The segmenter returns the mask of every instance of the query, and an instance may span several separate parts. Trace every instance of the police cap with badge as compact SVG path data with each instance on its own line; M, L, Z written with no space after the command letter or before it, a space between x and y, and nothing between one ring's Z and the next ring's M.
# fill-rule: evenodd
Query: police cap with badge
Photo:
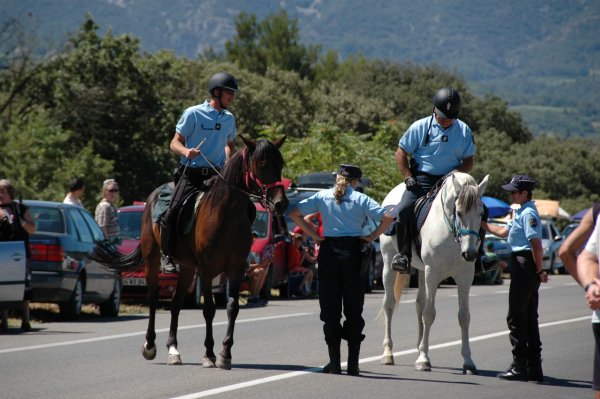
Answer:
M354 179L358 178L360 182L360 180L361 176L362 178L362 173L361 169L357 166L349 164L341 164L338 171L338 175L340 175L348 179Z
M525 175L516 175L512 177L510 182L501 186L502 189L511 192L521 191L525 191L532 192L535 187L536 181L532 177Z

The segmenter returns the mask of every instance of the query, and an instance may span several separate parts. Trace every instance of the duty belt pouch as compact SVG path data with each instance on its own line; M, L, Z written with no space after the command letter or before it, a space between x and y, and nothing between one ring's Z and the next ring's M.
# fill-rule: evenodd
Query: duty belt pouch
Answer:
M368 242L360 240L361 262L360 273L360 277L362 278L366 277L368 270L373 249L373 246Z

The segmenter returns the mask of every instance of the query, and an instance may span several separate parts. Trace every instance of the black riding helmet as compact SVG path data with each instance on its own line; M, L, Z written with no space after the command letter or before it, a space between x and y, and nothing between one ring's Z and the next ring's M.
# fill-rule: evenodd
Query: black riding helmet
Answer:
M450 88L445 88L438 90L433 98L433 102L434 108L439 112L440 116L446 119L456 119L460 110L461 102L460 97L458 92Z
M208 90L210 94L214 96L214 90L217 88L224 88L229 89L235 91L239 91L238 86L236 78L232 75L226 72L220 72L210 77L208 84Z

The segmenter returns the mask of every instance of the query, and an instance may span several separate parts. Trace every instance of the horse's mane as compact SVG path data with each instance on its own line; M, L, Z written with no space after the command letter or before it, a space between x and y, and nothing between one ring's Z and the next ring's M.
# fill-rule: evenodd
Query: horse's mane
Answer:
M265 162L271 169L280 170L286 165L278 148L272 142L262 139L257 141L253 151L247 146L235 152L226 163L222 173L223 179L217 177L215 182L209 193L209 198L218 199L226 198L230 191L230 186L236 186L245 189L245 172L246 174L244 151L249 151L245 158L250 160L249 170L256 171L261 162Z
M457 199L457 207L465 212L467 212L477 205L479 196L479 188L475 179L471 176L467 174L462 173L460 174L455 174L456 178L457 178L461 185L461 189L458 194Z

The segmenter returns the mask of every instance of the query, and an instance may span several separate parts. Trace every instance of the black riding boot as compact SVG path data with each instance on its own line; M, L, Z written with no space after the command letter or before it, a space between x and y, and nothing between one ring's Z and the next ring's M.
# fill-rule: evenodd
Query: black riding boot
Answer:
M525 362L514 361L508 370L502 373L500 373L496 376L500 379L512 381L528 381L527 367Z
M359 363L360 343L348 343L348 354L347 373L348 375L357 376L359 375Z
M391 265L393 270L398 272L402 274L408 274L410 270L411 246L408 228L409 228L408 224L398 220L396 223L396 231L397 245L400 252L394 256Z
M172 223L169 223L170 210L168 210L163 216L160 220L161 254L161 270L163 274L168 274L177 273L177 269L170 255L171 255L173 249L172 230Z
M328 364L324 366L323 371L324 373L333 374L341 374L340 355L340 348L339 344L335 346L328 346L329 356L330 360Z
M540 383L544 383L544 377L542 367L541 365L542 361L541 359L537 359L533 361L528 361L527 372L528 376L528 380L533 382Z

